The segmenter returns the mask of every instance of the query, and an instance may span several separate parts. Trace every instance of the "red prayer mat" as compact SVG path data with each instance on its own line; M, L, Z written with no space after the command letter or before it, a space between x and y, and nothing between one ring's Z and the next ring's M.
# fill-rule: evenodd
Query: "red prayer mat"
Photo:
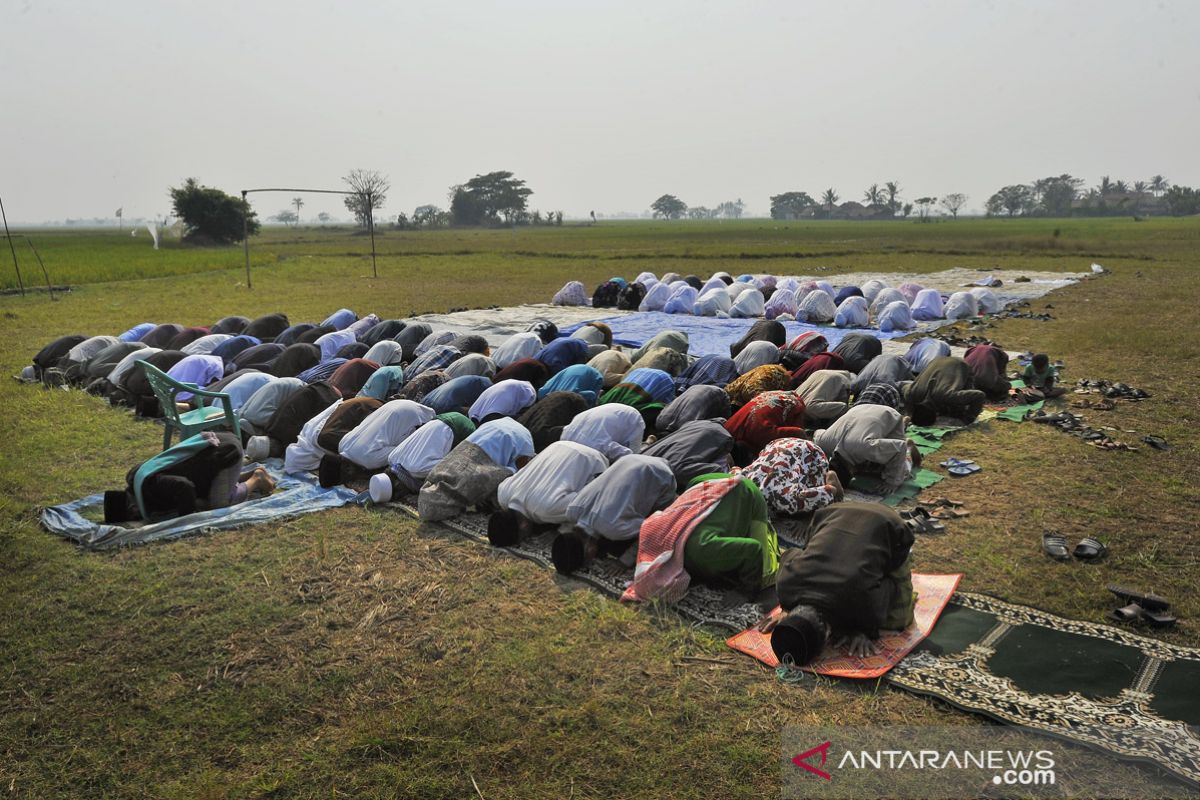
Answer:
M802 669L827 676L864 679L880 677L888 672L929 634L957 588L963 574L932 574L912 573L914 592L918 595L914 610L915 622L902 632L884 632L879 639L882 647L879 653L864 659L852 657L844 650L828 645L822 656ZM772 668L780 665L770 645L770 634L765 634L752 627L728 639L726 643L730 648L751 656ZM780 613L778 606L773 613Z

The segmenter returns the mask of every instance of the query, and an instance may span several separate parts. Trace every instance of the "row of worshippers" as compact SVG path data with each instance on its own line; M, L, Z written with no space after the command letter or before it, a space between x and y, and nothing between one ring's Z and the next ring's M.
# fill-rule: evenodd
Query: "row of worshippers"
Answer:
M904 357L883 356L880 340L865 333L847 334L831 352L823 335L812 331L785 342L786 331L779 321L757 321L742 339L730 347L730 358L713 355L691 358L686 333L665 330L631 353L610 347L612 334L602 322L583 325L569 337L560 337L553 323L538 320L527 332L510 337L493 353L483 336L431 331L428 325L369 317L359 320L345 308L307 331L338 328L310 342L296 342L285 347L277 340L300 326L283 327L272 346L279 348L274 359L253 364L238 359L264 345L254 345L229 358L220 348L248 334L205 334L180 347L189 348L207 338L216 348L207 354L155 349L152 344L165 326L141 325L118 337L61 337L35 356L35 369L89 375L143 401L152 399L144 373L134 367L140 358L167 371L168 376L229 394L248 434L266 433L275 444L267 450L277 456L297 438L302 425L339 398L404 399L426 403L440 412L471 407L495 385L515 380L529 384L540 398L566 389L588 402L622 402L640 411L650 432L668 403L696 385L723 388L734 410L762 392L792 389L804 403L809 423L834 422L857 397L880 398L899 410L906 400L909 412L923 425L940 414L972 420L982 407L984 393L999 399L1007 392L1007 354L991 345L980 345L968 351L965 362L950 358L914 382L929 364L950 354L946 343L927 338L915 342ZM668 425L695 404L695 392L667 416ZM281 315L269 315L276 331L288 321ZM261 334L268 317L247 324ZM347 359L347 347L357 347L363 354ZM571 409L563 407L557 415L543 415L550 423ZM211 327L220 330L230 325L224 319ZM871 384L892 384L897 393Z
M860 329L873 325L884 332L913 329L921 321L966 319L999 311L1003 305L989 286L976 286L949 294L908 281L894 288L879 279L871 279L858 286L833 287L828 281L803 280L799 277L743 274L735 278L721 271L705 281L694 275L665 274L661 280L649 272L643 272L631 283L617 276L600 284L589 299L583 282L569 281L551 300L555 305L601 307L725 318L765 318Z
M465 382L439 395L449 380L413 400L389 394L346 397L326 380L297 386L273 375L241 408L246 434L256 434L255 422L246 419L245 407L271 385L256 405L275 407L263 424L269 451L282 446L288 471L317 470L326 485L371 475L371 489L381 499L398 491L416 492L422 517L441 520L470 508L498 508L493 527L497 538L555 522L521 499L520 486L572 475L600 476L626 457L652 459L661 478L669 474L675 491L684 491L704 475L735 475L743 489L729 493L736 500L753 486L774 513L808 513L840 495L841 474L875 470L890 484L906 477L919 456L903 439L903 422L895 408L859 401L811 441L798 437L804 405L799 391L756 391L749 385L735 415L731 395L714 383L695 383L675 398L676 385L670 374L649 366L632 370L602 395L604 374L585 364L563 365L549 354L537 361L547 373L546 360L560 368L539 388L519 378ZM113 516L221 506L269 489L260 476L238 474L229 489L231 471L242 459L215 458L241 442L206 448L203 443L229 434L206 434L188 445L171 449L171 464L162 469L163 454L131 471L123 498L113 498ZM701 579L748 581L751 546L726 528L701 529L692 546L692 572ZM613 520L638 518L636 513L615 514L594 502L577 507L576 529L555 544L562 568L599 553L605 537L596 533ZM595 487L610 499L637 495L617 480L630 465ZM589 454L591 467L566 470L556 459L566 452ZM646 440L647 422L663 419L655 438ZM603 326L593 326L590 335L603 339ZM576 498L582 492L569 489L558 496ZM579 345L554 347L579 352ZM657 404L660 413L644 413ZM703 409L715 400L716 411Z

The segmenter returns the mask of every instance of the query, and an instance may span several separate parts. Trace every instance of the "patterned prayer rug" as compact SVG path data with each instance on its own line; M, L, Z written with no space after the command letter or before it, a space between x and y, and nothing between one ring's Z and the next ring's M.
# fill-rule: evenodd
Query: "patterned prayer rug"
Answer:
M974 593L953 592L929 634L881 678L899 689L940 699L955 707L1013 725L1030 728L1125 757L1154 763L1189 783L1200 784L1200 671L1200 649L1175 646L1109 626L1070 619ZM673 609L685 619L739 633L753 627L768 610L705 586L693 586ZM611 596L619 598L633 571L613 558L599 558L572 576ZM469 514L439 523L475 541L487 543L485 515ZM508 551L552 569L550 550L551 535L542 535ZM795 541L795 525L778 522L781 542ZM395 501L389 505L417 517L415 506ZM932 607L934 592L928 585L919 589Z

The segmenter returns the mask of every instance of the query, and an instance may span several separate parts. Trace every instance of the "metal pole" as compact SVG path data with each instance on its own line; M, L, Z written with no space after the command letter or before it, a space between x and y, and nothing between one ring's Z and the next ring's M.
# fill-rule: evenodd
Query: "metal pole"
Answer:
M373 221L373 194L369 191L366 196L368 205L368 221L370 233L373 277L377 279L376 251Z
M25 291L19 268L16 251L8 227L6 217L3 206L2 199L0 199L0 219L2 219L6 237L8 238L21 295L25 297Z
M34 254L43 272L44 277L46 281L47 290L52 302L57 300L53 293L53 288L49 278L48 273L40 256L40 254L36 249L31 238L27 236L24 237Z
M244 245L245 267L247 282L247 288L251 290L252 286L250 267L249 245L248 234L248 211L247 190L242 190L243 208L243 239Z

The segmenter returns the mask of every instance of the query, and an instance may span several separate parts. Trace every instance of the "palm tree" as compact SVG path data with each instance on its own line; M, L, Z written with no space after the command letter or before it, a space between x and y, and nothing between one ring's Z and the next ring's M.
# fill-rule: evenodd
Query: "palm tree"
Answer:
M1108 194L1113 190L1113 185L1110 176L1104 175L1106 176L1102 176L1101 181L1097 188L1101 196Z
M1122 180L1118 180L1113 185L1113 191L1122 194L1129 194L1129 187L1126 181Z
M883 204L884 193L880 188L878 184L872 184L864 193L864 200L868 206L879 206Z
M300 210L304 203L303 199L299 197L294 197L292 203L296 208L296 226L298 227L300 219Z
M1150 190L1157 195L1164 193L1169 187L1169 182L1163 175L1155 175L1150 179L1149 186Z
M1147 190L1148 186L1145 181L1136 181L1133 185L1134 193L1140 196L1145 194Z
M839 201L839 196L834 188L828 188L822 195L822 203L827 206L829 213L832 214L835 204Z
M894 215L901 205L897 202L901 186L895 181L890 181L885 183L885 187L887 194L887 205Z

